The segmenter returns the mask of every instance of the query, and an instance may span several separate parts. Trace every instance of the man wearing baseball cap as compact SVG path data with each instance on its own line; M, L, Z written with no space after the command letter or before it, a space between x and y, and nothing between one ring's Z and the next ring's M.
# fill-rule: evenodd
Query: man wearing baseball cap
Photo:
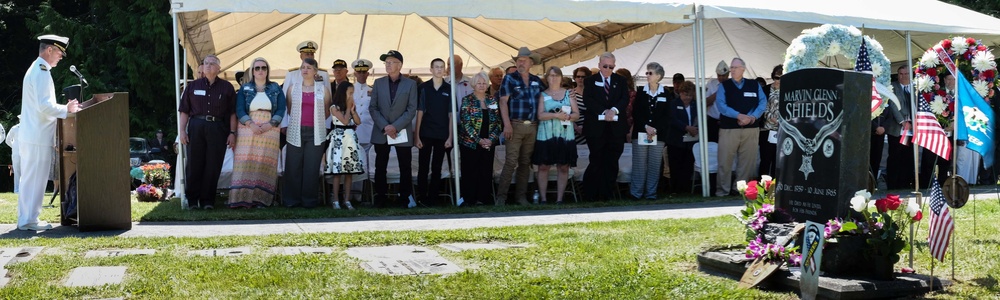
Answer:
M69 38L55 35L41 35L39 39L38 57L29 67L23 80L20 132L17 143L22 165L19 185L17 230L35 231L52 229L52 225L39 219L46 185L49 178L53 159L54 136L56 135L56 118L65 119L68 113L75 113L81 109L77 99L72 99L65 105L58 104L55 88L51 73L53 68L65 57Z
M417 86L416 82L400 74L404 58L397 50L391 50L379 57L385 64L387 76L376 79L373 87L369 109L374 125L371 140L376 152L374 191L375 189L375 206L385 207L387 203L387 168L391 147L395 147L399 166L400 174L412 174L412 155L413 137L412 122L416 114L417 100ZM400 176L399 191L400 198L408 200L407 208L414 208L417 204L411 194L412 190L412 176ZM391 138L398 143L389 144ZM406 139L401 138L404 134Z
M356 108L361 120L361 124L359 124L356 131L359 139L359 142L366 152L370 150L371 146L371 135L373 127L373 120L369 108L371 99L372 87L368 85L367 80L370 74L369 71L372 66L372 62L366 59L359 59L354 61L351 65L354 71L355 82L354 85L354 93L353 97Z
M720 83L729 80L730 70L725 60L719 62L716 68L717 78L709 80L707 84L706 109L706 114L708 118L706 121L708 129L706 132L709 141L718 143L719 139L719 124L720 114L719 110L715 105L716 93L719 89Z
M343 59L336 59L332 65L333 75L333 80L331 83L331 92L335 92L336 86L342 82L348 81L347 75L348 71L347 69L348 65Z

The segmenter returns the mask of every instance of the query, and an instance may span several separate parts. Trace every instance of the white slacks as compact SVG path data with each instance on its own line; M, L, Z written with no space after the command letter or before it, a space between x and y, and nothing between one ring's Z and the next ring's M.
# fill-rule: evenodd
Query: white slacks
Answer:
M39 222L38 217L42 209L42 204L47 183L49 179L49 175L53 158L53 148L50 146L44 146L20 143L18 144L22 167L19 181L18 204L18 227Z
M19 181L21 173L20 166L20 162L21 160L18 149L12 149L12 165L13 171L14 189L14 193L17 194L19 190L19 185L20 185Z

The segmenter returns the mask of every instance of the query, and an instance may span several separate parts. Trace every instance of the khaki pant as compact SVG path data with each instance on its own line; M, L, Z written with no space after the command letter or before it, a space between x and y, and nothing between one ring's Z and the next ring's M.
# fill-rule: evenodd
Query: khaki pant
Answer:
M736 180L752 180L756 171L756 167L758 155L758 150L759 128L753 128L727 129L720 129L718 147L718 182L719 186L716 189L716 196L725 196L730 193L732 186L732 168L734 159L737 161Z
M497 205L504 205L512 178L516 170L515 192L514 197L519 201L526 200L526 196L531 168L531 157L533 153L537 134L537 124L526 124L512 121L512 135L511 139L507 139L505 149L506 153L505 160L497 190Z

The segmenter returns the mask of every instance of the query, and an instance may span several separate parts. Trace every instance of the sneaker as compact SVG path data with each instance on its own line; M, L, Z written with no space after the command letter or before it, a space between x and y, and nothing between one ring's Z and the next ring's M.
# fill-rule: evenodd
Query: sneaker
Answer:
M339 201L340 200L332 202L333 209L339 210L340 209L341 209Z
M461 207L461 205L465 202L464 197L457 199L455 206L456 204L456 207Z
M417 203L412 195L410 195L409 197L408 195L409 202L407 206L407 208L413 208L417 207Z
M344 202L344 206L345 206L347 210L352 210L356 209L352 206L352 204L349 200L345 200Z
M31 231L38 231L49 230L53 228L54 227L50 224L44 222L40 222L38 223L34 223L23 225L18 227L18 230Z

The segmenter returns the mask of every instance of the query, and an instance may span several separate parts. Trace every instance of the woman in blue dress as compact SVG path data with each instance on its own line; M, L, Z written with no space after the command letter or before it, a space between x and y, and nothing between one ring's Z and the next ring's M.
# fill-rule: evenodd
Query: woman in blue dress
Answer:
M546 73L545 79L549 87L539 95L537 114L539 121L534 154L532 156L532 163L539 166L536 181L538 185L540 199L540 203L546 203L550 168L555 165L558 169L557 182L557 204L561 204L569 175L569 168L576 166L577 157L574 124L572 123L580 117L580 115L575 99L570 96L570 92L561 86L564 79L561 69L557 67L550 67Z

